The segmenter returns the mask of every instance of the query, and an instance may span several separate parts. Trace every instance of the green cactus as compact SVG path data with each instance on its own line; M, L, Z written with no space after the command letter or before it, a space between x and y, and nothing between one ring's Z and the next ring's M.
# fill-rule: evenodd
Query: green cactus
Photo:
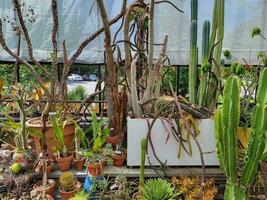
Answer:
M190 55L189 72L189 101L194 104L196 103L197 85L197 22L198 21L194 20L191 22L191 26L190 33L191 33L190 38Z
M204 103L207 86L207 72L210 70L211 66L209 62L209 47L210 29L210 22L207 20L206 20L203 25L202 36L202 62L200 80L200 85L199 90L198 103L200 106L204 106Z
M198 0L191 0L191 21L195 20L196 22L198 19Z
M158 98L155 103L155 111L156 113L161 112L160 116L167 117L171 114L173 108L173 104L172 106L171 102L174 101L174 97L170 96L162 96Z
M261 74L259 84L259 88L257 94L257 102L253 116L252 129L253 131L249 141L249 145L246 152L240 179L238 181L237 174L237 141L236 130L239 123L240 101L240 79L236 76L231 76L227 79L223 95L223 100L222 107L217 109L215 113L215 133L217 152L221 167L227 176L227 182L225 194L225 199L228 200L243 200L247 199L248 188L253 182L257 172L258 164L264 151L265 145L267 126L267 69L264 69Z
M60 176L60 177L59 181L65 191L71 191L75 189L75 178L73 173L69 172L63 172Z
M267 69L265 68L261 74L258 87L257 98L256 97L257 103L254 112L252 122L252 134L250 139L249 142L248 148L245 155L245 159L243 165L244 167L241 176L241 184L245 186L247 186L251 184L252 183L257 172L258 163L261 158L261 156L263 153L265 146L266 134L265 136L267 129Z
M144 183L144 172L145 164L146 154L148 143L147 139L142 139L141 142L141 158L140 173L140 177L139 181L140 185L143 185Z

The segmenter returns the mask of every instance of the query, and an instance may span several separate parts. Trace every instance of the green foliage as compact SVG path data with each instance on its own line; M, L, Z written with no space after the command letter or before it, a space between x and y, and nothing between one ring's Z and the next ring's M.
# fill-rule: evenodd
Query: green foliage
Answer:
M257 173L258 165L264 154L264 150L266 143L267 119L267 69L265 68L262 72L260 78L258 85L259 85L257 95L257 103L253 114L252 125L252 132L246 152L240 179L237 176L237 139L236 132L239 124L240 104L240 79L236 76L231 76L227 79L224 91L222 107L216 110L215 117L215 131L217 151L220 164L226 175L228 180L225 195L225 199L246 199L248 191L247 189L253 182Z
M108 127L105 127L103 126L107 124L107 120L103 119L102 119L98 121L97 118L96 113L94 112L92 112L92 121L93 139L93 148L92 148L94 152L99 152L99 151L104 145L106 141L107 136L109 135L110 131Z
M228 50L224 50L223 53L224 57L229 60L231 59L231 52Z
M145 161L147 148L148 144L148 140L146 139L142 139L141 142L141 159L140 172L140 176L139 180L141 186L142 185L144 184L144 175Z
M60 178L59 176L59 181L65 191L71 191L75 189L75 177L73 173L68 171L69 172L65 172L61 173Z
M79 192L75 194L76 195L69 200L87 200L89 198L89 194L84 191L79 191Z
M232 73L238 76L240 75L244 75L245 71L244 66L242 64L238 63L234 63L231 65L231 69Z
M67 152L68 150L64 142L64 128L67 123L67 120L63 121L60 117L56 116L52 116L51 119L52 126L54 135L55 135L56 143L57 141L56 147L54 147L55 152L58 152L56 153L63 156L63 157L67 155Z
M252 32L251 34L252 38L256 36L261 35L261 29L259 27L255 27L252 31Z
M84 100L86 96L86 91L84 87L80 85L79 85L75 88L73 88L75 89L69 92L68 93L68 100Z
M143 200L174 200L176 195L174 193L174 188L170 186L172 185L166 181L166 180L158 178L159 179L150 179L147 181L146 182L144 186L141 186L140 191L140 199Z

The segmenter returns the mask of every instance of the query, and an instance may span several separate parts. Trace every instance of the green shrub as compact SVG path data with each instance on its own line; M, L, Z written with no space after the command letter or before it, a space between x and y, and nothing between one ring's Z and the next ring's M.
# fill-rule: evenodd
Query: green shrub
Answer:
M75 89L69 92L68 93L68 100L84 100L86 96L86 91L84 87L80 85L78 85Z

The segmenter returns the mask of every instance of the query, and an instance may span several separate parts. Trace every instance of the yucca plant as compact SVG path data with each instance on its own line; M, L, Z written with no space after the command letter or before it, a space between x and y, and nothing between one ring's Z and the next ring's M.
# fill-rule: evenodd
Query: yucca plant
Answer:
M150 179L142 186L141 186L139 191L141 200L174 200L176 195L175 196L174 189L168 181L160 178L157 179Z

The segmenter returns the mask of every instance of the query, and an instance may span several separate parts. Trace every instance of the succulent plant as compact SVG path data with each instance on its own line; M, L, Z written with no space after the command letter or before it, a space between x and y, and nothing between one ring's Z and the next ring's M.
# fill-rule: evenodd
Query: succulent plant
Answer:
M69 172L63 172L60 176L60 180L59 178L60 183L65 191L71 191L75 189L75 178L73 173Z
M220 165L227 177L227 182L225 194L225 199L237 199L243 200L247 199L248 188L253 182L257 172L258 164L262 157L265 146L267 126L267 69L265 68L262 72L260 77L258 90L257 93L257 103L254 111L252 123L252 133L249 142L248 148L245 153L243 165L240 178L238 178L237 167L237 136L236 132L239 124L240 112L240 81L238 76L231 76L227 79L223 95L223 100L222 107L218 108L215 113L215 132L217 152L220 163Z
M160 178L157 179L150 179L142 186L141 187L139 191L140 193L140 199L143 200L174 200L176 195L175 196L174 189L168 181Z
M252 35L251 33L252 38L261 34L261 29L259 27L255 27L252 31Z
M171 102L175 99L171 96L162 96L160 97L159 97L155 103L155 111L156 113L161 112L160 116L167 117L169 116L172 111L173 106L172 106Z

